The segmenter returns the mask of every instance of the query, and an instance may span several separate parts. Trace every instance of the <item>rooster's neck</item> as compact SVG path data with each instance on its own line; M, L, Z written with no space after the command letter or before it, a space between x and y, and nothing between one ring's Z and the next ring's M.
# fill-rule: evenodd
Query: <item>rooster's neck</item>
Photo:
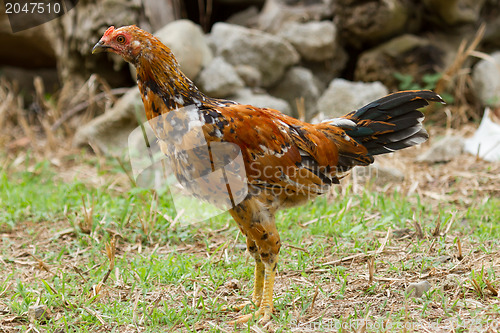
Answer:
M195 86L193 82L182 73L177 62L171 52L163 50L156 50L156 52L151 52L141 57L135 64L137 72L137 81L143 95L146 95L149 91L162 99L168 111L192 105L201 107L206 103L210 103L211 98L207 97Z

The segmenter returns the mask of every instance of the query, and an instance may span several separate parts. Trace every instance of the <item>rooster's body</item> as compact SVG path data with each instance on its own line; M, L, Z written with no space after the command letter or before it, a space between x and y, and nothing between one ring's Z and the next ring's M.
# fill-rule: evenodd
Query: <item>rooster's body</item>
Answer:
M137 68L137 80L147 115L158 139L169 141L162 146L162 151L172 157L173 169L180 182L206 175L215 169L216 162L212 154L217 143L231 143L239 148L244 161L245 183L247 190L241 200L233 201L239 189L229 188L227 175L217 183L210 183L192 190L193 194L216 204L223 193L230 193L229 211L247 240L247 249L256 261L254 290L252 301L258 309L257 315L269 320L273 310L273 286L281 242L275 223L276 210L301 204L327 191L332 184L336 184L345 172L357 165L366 166L374 161L374 155L386 153L422 143L429 137L421 124L424 115L416 109L428 105L427 101L441 101L441 97L430 91L405 91L389 95L343 117L329 120L315 125L303 122L274 110L239 104L232 101L211 98L201 93L181 71L171 51L154 36L134 26L127 26L119 29L109 28L94 49L111 51L119 54ZM206 141L210 152L205 156L194 148L189 151L175 142L192 142L195 147L202 141ZM176 110L187 107L193 110L170 117ZM197 134L191 131L193 123L203 130ZM252 315L240 317L239 322L246 322Z

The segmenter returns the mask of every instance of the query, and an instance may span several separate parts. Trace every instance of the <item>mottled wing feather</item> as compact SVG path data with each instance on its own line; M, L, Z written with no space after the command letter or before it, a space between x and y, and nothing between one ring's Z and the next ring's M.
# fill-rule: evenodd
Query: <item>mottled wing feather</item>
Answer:
M317 193L322 193L330 182L323 175L319 175L313 170L308 169L302 162L305 158L310 157L325 160L328 154L321 154L325 148L321 145L317 146L313 140L326 143L326 137L318 132L320 139L314 136L316 131L312 127L307 131L295 127L297 120L283 115L275 110L258 108L246 105L234 105L226 108L219 108L220 115L215 124L208 125L208 133L212 132L219 122L224 121L229 124L224 127L222 140L235 143L242 149L246 165L249 182L255 185L281 187L291 191L311 191ZM330 153L331 158L334 159L334 153ZM210 136L210 140L214 140L214 136Z

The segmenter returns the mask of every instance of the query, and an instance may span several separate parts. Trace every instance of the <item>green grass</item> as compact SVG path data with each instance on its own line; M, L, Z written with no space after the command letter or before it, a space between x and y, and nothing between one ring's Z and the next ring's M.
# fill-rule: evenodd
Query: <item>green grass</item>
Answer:
M116 179L123 175L113 162L106 165L92 159L89 165L102 179L97 185L76 175L68 181L62 180L58 169L47 161L35 162L28 160L16 166L9 162L0 173L0 264L4 266L0 274L0 331L25 332L31 327L41 332L102 332L233 331L234 327L226 324L238 314L220 311L222 306L246 301L251 293L253 263L244 256L244 240L227 214L196 224L173 224L156 211L175 217L171 202L162 198L157 204L151 191L116 185ZM400 331L397 326L422 320L429 325L445 325L440 318L453 321L458 315L465 328L473 322L484 328L500 315L500 302L488 290L487 281L499 287L500 198L474 198L472 206L459 202L438 203L398 192L384 193L366 190L356 194L347 189L347 194L321 198L304 206L280 212L276 219L283 243L275 295L276 315L270 327L275 331L331 331L343 323L349 324L367 318L373 331L385 322L395 324L389 331ZM380 254L375 255L375 280L368 284L366 262L382 244L389 228L396 231L408 228L409 233L391 237ZM407 283L427 279L434 285L422 298L406 297L404 291ZM29 321L29 308L36 305L45 305L52 311L48 320ZM105 247L116 236L115 264L104 286L99 286L110 266ZM88 209L93 206L90 230L84 233L83 201ZM441 231L450 225L449 234L433 237L431 233L439 222ZM415 220L422 228L425 237L421 240L413 234ZM456 258L458 242L462 245L462 262ZM352 260L338 261L354 254ZM450 256L450 260L440 261L442 256ZM249 326L244 331L253 332ZM239 281L235 288L233 280Z

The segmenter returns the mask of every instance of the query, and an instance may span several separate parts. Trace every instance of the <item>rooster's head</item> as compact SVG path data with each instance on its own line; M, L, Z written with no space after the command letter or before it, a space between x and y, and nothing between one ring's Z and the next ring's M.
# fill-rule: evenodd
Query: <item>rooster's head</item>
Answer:
M93 54L101 52L112 52L120 55L127 61L134 64L145 49L150 49L157 43L157 39L151 34L141 29L134 25L126 26L117 29L113 26L109 27L97 44L93 47L92 52Z

